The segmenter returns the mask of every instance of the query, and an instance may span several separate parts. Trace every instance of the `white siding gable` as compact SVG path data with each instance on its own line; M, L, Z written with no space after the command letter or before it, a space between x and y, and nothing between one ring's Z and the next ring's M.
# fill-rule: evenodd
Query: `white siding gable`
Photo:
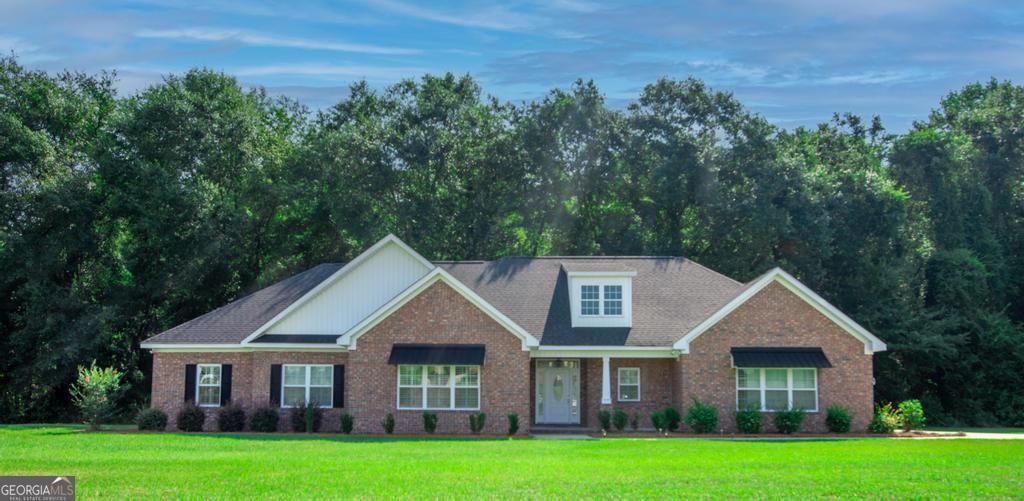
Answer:
M343 334L431 271L418 256L414 256L394 242L388 242L374 254L283 318L266 331L270 334L315 334L337 336Z

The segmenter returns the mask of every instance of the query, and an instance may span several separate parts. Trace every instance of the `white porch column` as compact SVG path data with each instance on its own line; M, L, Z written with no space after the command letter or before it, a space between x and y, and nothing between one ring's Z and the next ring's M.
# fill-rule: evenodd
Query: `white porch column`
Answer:
M601 404L611 404L610 375L610 357L604 356L602 359L602 383Z

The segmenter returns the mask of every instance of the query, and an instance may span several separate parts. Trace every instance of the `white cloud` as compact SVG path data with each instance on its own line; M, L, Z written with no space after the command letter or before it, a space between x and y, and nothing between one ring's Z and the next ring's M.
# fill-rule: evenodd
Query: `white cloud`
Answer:
M237 68L228 72L235 75L249 77L279 75L294 75L363 78L377 80L398 80L429 72L423 68L374 66L368 65L336 65L317 63L298 63L291 64L253 66Z
M168 29L162 30L144 29L136 32L135 36L142 38L205 41L213 42L232 41L255 46L295 48L369 54L392 55L401 55L418 54L423 51L416 49L379 46L375 45L359 44L274 36L237 30L210 28L187 28L183 29Z
M481 28L505 31L518 31L537 27L537 22L534 18L513 12L501 7L494 7L476 11L469 11L454 13L448 13L430 9L394 0L374 0L368 4L379 9L406 16L440 23L473 28Z

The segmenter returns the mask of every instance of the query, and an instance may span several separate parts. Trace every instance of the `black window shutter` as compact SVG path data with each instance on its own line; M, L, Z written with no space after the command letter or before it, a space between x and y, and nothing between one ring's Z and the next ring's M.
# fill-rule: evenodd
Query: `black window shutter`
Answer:
M274 364L271 366L270 383L270 389L269 402L274 405L279 405L280 401L282 377L282 364Z
M197 368L196 364L187 364L185 367L185 376L184 401L189 402L189 401L196 402L196 388Z
M338 365L334 365L333 378L333 408L344 408L344 371L345 365Z
M232 398L232 364L223 364L221 367L221 394L220 405L223 406L228 404Z

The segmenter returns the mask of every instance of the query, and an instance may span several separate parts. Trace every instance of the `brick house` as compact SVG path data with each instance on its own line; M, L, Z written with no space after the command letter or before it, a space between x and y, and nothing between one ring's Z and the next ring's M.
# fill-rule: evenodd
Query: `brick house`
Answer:
M325 408L324 430L336 430L341 413L353 415L357 433L382 433L380 422L387 413L395 415L397 433L420 433L424 410L437 413L439 433L469 433L468 413L487 413L486 433L504 433L509 412L520 415L521 433L556 428L598 429L597 412L618 407L638 416L641 428L650 428L649 412L672 405L683 413L694 397L717 406L723 431L735 431L734 410L751 407L767 412L795 407L807 410L806 431L824 431L824 410L835 403L853 411L855 429L864 430L872 414L872 354L886 349L883 342L785 272L777 268L748 283L740 283L681 257L509 257L491 261L431 262L393 236L388 236L347 264L322 264L143 341L142 347L153 352L152 404L171 416L188 400L213 409L231 400L249 410L267 403L287 410L304 401L315 401Z

